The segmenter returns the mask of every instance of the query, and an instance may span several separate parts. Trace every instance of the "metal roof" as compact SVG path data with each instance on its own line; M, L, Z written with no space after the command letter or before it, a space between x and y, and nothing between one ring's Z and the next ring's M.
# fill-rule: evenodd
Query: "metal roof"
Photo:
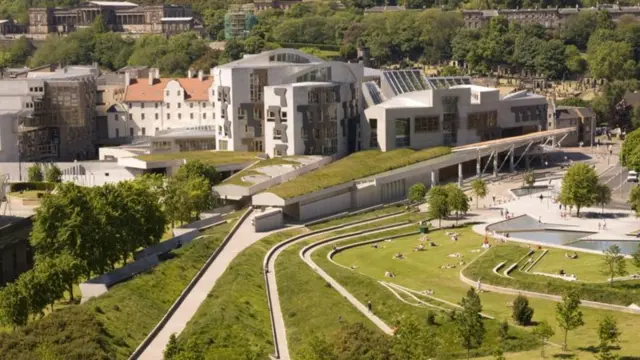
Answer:
M458 85L472 85L471 77L465 76L439 77L426 77L422 71L417 69L413 69L409 70L389 70L383 71L384 79L388 82L394 93L394 95L397 95L409 92L420 91L434 89L447 88Z
M383 100L382 101L382 96L376 84L372 82L366 82L365 85L370 94L373 101L375 105L380 104Z

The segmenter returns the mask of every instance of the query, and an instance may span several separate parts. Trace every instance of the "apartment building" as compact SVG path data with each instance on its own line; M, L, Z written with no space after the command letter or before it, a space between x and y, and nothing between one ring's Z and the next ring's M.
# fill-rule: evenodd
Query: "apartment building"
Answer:
M69 161L94 158L96 154L94 142L96 135L95 130L96 78L100 70L92 66L74 66L48 71L39 71L27 72L26 77L0 80L0 161Z
M247 56L242 59L213 68L213 89L215 109L215 125L217 129L217 150L265 152L271 156L290 155L340 155L359 150L359 130L361 125L362 101L360 87L364 71L362 64L325 61L295 49L279 49Z
M502 96L497 89L473 85L470 77L426 77L421 70L391 70L383 71L378 81L365 82L362 86L367 106L364 112L366 120L362 130L363 148L378 148L383 151L404 147L425 148L444 145L449 146L459 146L484 141L527 134L546 129L547 100L543 96L521 91Z
M573 128L577 131L568 134L562 142L562 146L588 146L593 145L594 141L596 124L596 115L591 108L586 107L568 106L557 106L554 99L550 99L547 116L547 129L554 129Z
M215 113L214 93L212 88L213 80L211 75L205 75L202 70L198 72L196 78L190 70L188 78L160 78L158 69L147 69L148 76L139 78L135 72L128 72L125 76L126 85L123 103L112 105L107 111L109 138L145 136L156 136L162 131L183 128L214 125Z
M193 12L190 6L184 5L172 5L168 4L140 6L134 3L125 1L88 1L74 7L63 8L59 7L29 8L29 22L28 31L30 35L45 35L51 33L69 33L79 29L91 26L98 16L102 16L108 28L115 32L122 32L132 34L173 34L193 30L202 26L201 22Z

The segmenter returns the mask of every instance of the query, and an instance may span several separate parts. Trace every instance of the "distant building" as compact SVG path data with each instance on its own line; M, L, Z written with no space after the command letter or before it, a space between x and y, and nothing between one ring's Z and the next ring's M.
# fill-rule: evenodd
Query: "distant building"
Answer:
M32 229L32 217L20 217L0 215L0 289L8 283L15 281L19 275L29 270L33 267L33 251L29 244L29 235Z
M377 13L394 12L407 10L404 6L399 6L391 5L389 6L376 6L369 8L365 9L364 12L365 15Z
M27 27L24 25L17 23L11 19L0 20L0 35L4 36L7 35L23 34L26 33Z
M192 30L202 24L196 18L190 6L184 5L148 5L142 6L126 1L88 1L76 7L64 8L29 8L29 21L28 34L33 35L55 33L63 34L91 26L97 17L101 15L109 29L115 32L120 32L132 34L165 34L169 35Z
M53 70L46 68L27 72L26 76L0 80L0 161L69 161L94 158L98 155L94 143L96 132L95 106L96 102L96 79L100 70L95 66L73 66Z
M366 148L378 148L383 151L387 151L402 147L423 148L438 146L457 146L537 132L546 128L547 100L542 96L522 91L500 96L498 89L473 85L470 77L426 77L421 70L388 70L382 72L378 81L368 81L363 84L363 92L367 107L364 111L366 121L361 133Z
M303 0L254 0L254 4L257 12L259 12L270 9L281 9L285 10L291 8L292 6L303 2Z
M246 38L251 30L257 23L257 19L254 14L255 6L252 4L246 4L242 5L231 5L224 18L224 28L225 40L230 40L236 38Z
M562 28L567 18L580 12L591 12L606 11L610 13L615 22L625 15L629 15L638 18L640 15L640 7L636 6L631 7L627 7L611 4L601 4L596 7L588 8L580 8L577 6L573 8L536 8L484 10L462 10L463 17L467 28L477 29L487 26L491 18L499 16L503 16L510 22L518 23L523 25L530 24L539 24L546 28Z
M579 146L581 142L583 146L589 146L593 144L594 140L596 124L596 116L592 109L587 107L565 106L556 106L554 99L549 99L548 118L547 129L576 128L576 132L569 133L562 142L562 146Z

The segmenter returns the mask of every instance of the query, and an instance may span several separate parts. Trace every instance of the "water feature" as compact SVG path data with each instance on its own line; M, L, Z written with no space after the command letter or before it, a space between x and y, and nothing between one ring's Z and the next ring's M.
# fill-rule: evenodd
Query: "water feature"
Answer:
M630 255L631 254L638 250L638 246L640 245L640 240L624 240L620 241L608 240L581 240L566 245L569 246L579 248L599 251L603 251L613 245L617 245L621 249L621 253Z
M533 186L531 187L525 187L521 188L511 189L511 192L518 197L522 197L533 194L538 194L542 192L545 192L549 190L549 186Z
M594 234L593 232L575 231L551 230L534 230L530 231L509 231L510 237L518 239L533 241L557 245L566 245L569 243L573 243L569 246L574 246L573 244L580 239Z

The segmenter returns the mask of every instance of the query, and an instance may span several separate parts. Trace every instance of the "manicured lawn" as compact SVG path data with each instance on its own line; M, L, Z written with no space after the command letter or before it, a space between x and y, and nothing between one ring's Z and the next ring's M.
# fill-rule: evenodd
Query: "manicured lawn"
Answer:
M376 280L383 280L397 283L418 290L432 289L436 297L457 303L468 289L468 285L459 281L458 274L460 267L453 269L439 269L440 264L453 263L455 259L446 257L449 253L459 252L463 254L466 262L477 254L469 253L469 249L477 248L482 241L482 237L467 230L456 230L462 234L457 243L451 242L440 232L430 233L429 237L440 246L420 253L410 251L418 242L419 236L411 236L379 244L387 247L380 249L376 249L366 246L347 250L336 255L335 260L347 266L358 265L357 269L352 271L336 266L325 258L330 248L326 247L314 253L314 261L355 295L356 291L360 291L362 298L381 297L372 301L382 310L393 308L392 302L400 302L394 297L389 297L390 293L382 287L375 288ZM640 344L635 340L636 334L640 329L638 322L640 316L588 308L582 308L586 325L569 334L569 348L582 359L589 359L593 357L590 352L578 349L597 344L597 324L606 315L611 315L617 320L622 333L620 354L629 356L640 354ZM511 303L515 297L496 293L482 292L481 297L484 311L500 320L507 319L514 328L532 330L517 326L511 320ZM563 341L555 319L555 302L536 299L529 299L534 311L534 321L546 320L556 328L556 334L550 341L559 344ZM506 258L493 257L483 265L482 279L484 283L492 283L497 276L493 275L492 268ZM478 260L491 256L493 250L505 248L514 248L518 249L509 258L514 262L527 252L528 248L509 246L497 246ZM392 260L393 255L398 252L403 252L408 259L402 260ZM383 277L386 270L392 271L398 276L393 279ZM515 271L511 275L518 278L521 276L532 277ZM393 318L394 311L383 317ZM538 358L534 357L516 357L516 359ZM345 241L355 243L362 239ZM370 287L369 291L356 289ZM514 284L518 281L504 279ZM525 354L539 354L534 351ZM509 354L506 359L512 359Z
M26 191L21 192L23 193L17 192L10 192L5 195L26 199L38 199L38 195L39 193L44 195L47 194L47 191L37 190L28 190Z
M4 357L14 359L36 359L45 358L58 359L81 360L92 358L99 359L126 359L162 317L184 288L220 243L233 225L232 223L213 228L204 233L209 236L193 242L173 252L173 257L150 270L118 285L113 286L107 294L91 300L81 305L67 307L53 313L38 321L34 321L19 331L0 336L0 352Z
M292 180L273 187L269 191L284 199L291 198L341 184L350 181L363 178L402 167L448 154L452 151L447 147L436 147L422 150L401 149L385 152L374 150L361 151L327 165L319 169L297 177Z
M604 256L593 254L577 252L579 258L575 259L568 259L564 253L572 254L574 252L556 249L549 249L548 253L532 268L531 272L542 272L554 274L558 274L560 269L564 270L567 274L576 274L578 281L591 282L600 282L608 280L608 276L602 274L601 272ZM631 262L627 259L627 269L633 271L635 270Z
M299 163L295 160L296 156L292 156L290 157L278 157L259 161L259 162L248 167L235 174L223 181L220 185L236 185L248 187L254 185L254 183L242 181L242 176L257 175L263 174L258 169L269 166L282 165L294 165Z
M220 165L240 163L244 163L259 160L255 157L260 153L250 152L218 151L191 151L189 152L182 152L160 153L138 156L137 159L148 162L156 162L183 159L188 161L195 160L199 160L204 163L215 165Z

